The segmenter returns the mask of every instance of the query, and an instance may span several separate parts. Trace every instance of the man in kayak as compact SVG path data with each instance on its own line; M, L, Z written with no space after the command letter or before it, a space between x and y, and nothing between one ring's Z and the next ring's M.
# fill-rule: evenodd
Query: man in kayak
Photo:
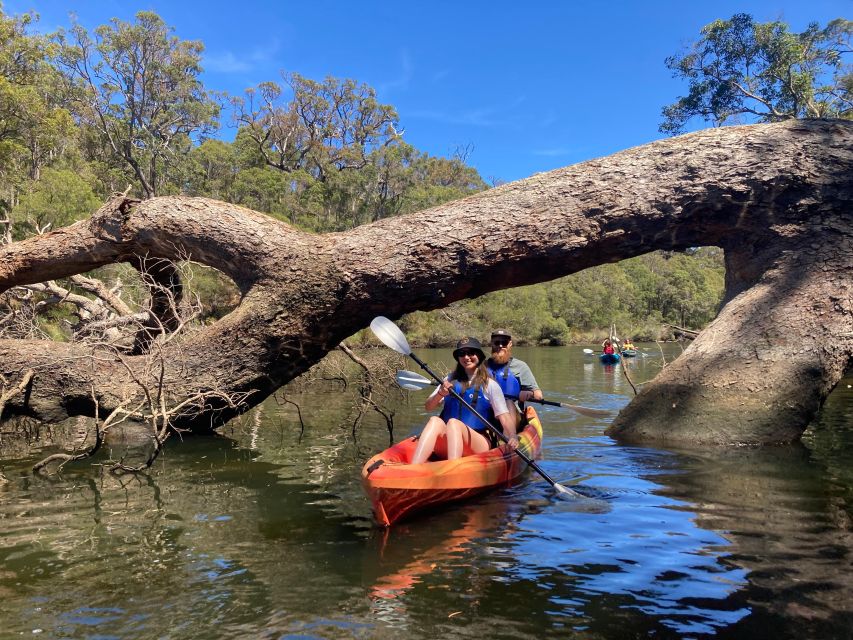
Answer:
M499 423L511 449L515 449L519 445L515 425L500 387L490 375L485 365L486 358L479 341L475 338L465 337L458 342L453 356L457 363L455 369L435 390L425 402L425 409L431 412L442 406L441 414L430 418L421 433L410 463L415 464L426 462L434 451L439 456L450 460L475 453L481 453L497 446L497 437L471 410L450 393L451 388L491 424Z
M529 366L523 361L512 356L512 338L509 332L503 329L495 329L491 335L491 356L486 364L489 372L499 384L505 396L509 398L517 398L520 404L528 400L542 400L543 395ZM521 421L520 407L514 402L509 402L508 406L517 427Z

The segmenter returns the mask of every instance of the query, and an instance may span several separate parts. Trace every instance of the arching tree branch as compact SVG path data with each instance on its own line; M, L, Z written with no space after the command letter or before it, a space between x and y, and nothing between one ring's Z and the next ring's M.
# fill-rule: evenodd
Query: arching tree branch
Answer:
M670 139L536 176L412 215L388 219L344 233L310 236L257 212L206 199L170 197L134 202L119 198L108 201L92 219L36 238L0 247L0 289L77 274L111 262L130 261L141 255L172 260L185 256L223 271L243 293L240 306L214 325L164 346L163 388L178 400L206 388L251 393L248 404L255 403L305 370L379 313L394 318L411 311L433 309L490 291L547 280L658 249L677 250L712 244L725 249L727 265L726 305L718 318L662 376L644 389L615 422L610 433L624 439L726 442L763 442L796 439L844 371L853 355L851 284L851 211L853 207L853 123L844 121L789 121L775 124L715 129ZM88 389L101 389L98 401L107 411L121 403L136 377L147 375L142 359L126 358L127 370L112 354L79 345L0 340L0 375L32 368L36 373L29 396L11 400L6 410L50 420L93 411ZM235 409L212 400L189 421L195 426L233 415Z

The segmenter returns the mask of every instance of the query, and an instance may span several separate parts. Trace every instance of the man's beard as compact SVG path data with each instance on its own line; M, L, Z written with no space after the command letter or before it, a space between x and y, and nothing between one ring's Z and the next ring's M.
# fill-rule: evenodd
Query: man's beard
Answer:
M493 352L491 355L491 358L494 363L499 365L503 365L507 363L511 357L510 350L502 350L502 353L498 354Z

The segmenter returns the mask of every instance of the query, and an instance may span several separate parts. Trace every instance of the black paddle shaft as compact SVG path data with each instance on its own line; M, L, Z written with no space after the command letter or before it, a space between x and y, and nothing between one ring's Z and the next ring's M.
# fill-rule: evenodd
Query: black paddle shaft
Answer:
M542 399L528 398L527 400L521 402L527 402L536 403L549 406L562 407L564 406L561 402L550 401ZM519 396L512 396L506 395L506 399L519 400Z
M452 388L448 390L457 400L461 402L480 420L490 429L495 433L497 437L505 443L509 442L507 437L478 412L460 395ZM512 450L531 467L535 470L548 482L553 486L557 486L556 482L530 458L518 449ZM429 367L429 366L414 354L410 352L410 357L439 384L443 382Z

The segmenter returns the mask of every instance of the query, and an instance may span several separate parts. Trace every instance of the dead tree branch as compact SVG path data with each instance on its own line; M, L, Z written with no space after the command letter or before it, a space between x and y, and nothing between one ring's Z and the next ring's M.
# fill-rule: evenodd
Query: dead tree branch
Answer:
M97 409L98 405L97 396L93 388L91 396L96 407L95 416L95 441L91 447L81 452L77 453L67 454L63 453L53 454L36 463L31 469L34 474L44 472L51 464L58 463L54 473L60 473L62 469L67 463L81 460L89 458L93 456L100 450L103 440L103 435L109 427L116 423L116 419L122 412L121 408L117 408L104 420L103 427L99 421ZM81 439L84 443L88 438L88 433Z
M146 313L103 320L102 325L134 324L136 315L142 315L150 321L146 328L149 349L140 363L139 359L124 354L110 341L90 343L111 356L91 355L92 365L110 360L120 363L131 384L124 388L122 399L101 424L98 420L100 413L100 390L92 386L91 395L96 423L96 439L94 447L80 453L51 455L34 466L34 472L39 472L58 462L57 473L68 463L90 458L98 451L108 430L129 420L146 425L150 432L152 447L146 461L137 465L126 464L124 459L104 463L112 473L119 474L143 472L151 467L162 452L164 444L171 435L183 431L176 423L208 412L212 404L228 412L239 412L246 404L252 391L233 392L217 388L197 388L183 397L178 396L170 390L169 359L176 354L167 349L173 342L177 343L190 332L189 327L200 311L200 303L183 297L179 300L171 288L152 279L148 283L149 290L161 289L155 293L160 297L162 308L167 310L166 316ZM97 323L89 325L89 335L96 335Z
M2 417L3 411L7 402L17 395L23 393L28 386L35 375L33 369L27 369L24 373L20 381L14 386L7 389L7 380L0 374L0 403L0 417Z
M666 323L663 325L674 329L677 334L682 334L686 337L693 338L699 335L700 331L688 329L675 325Z
M367 409L372 408L384 419L390 436L393 441L394 422L393 422L394 412L381 404L374 398L374 390L380 378L384 376L387 381L389 374L387 365L378 371L375 364L371 366L356 354L352 350L346 343L342 342L337 346L350 360L358 365L362 371L359 386L359 400L356 406L356 415L352 423L351 431L355 436ZM388 388L387 384L382 388Z

